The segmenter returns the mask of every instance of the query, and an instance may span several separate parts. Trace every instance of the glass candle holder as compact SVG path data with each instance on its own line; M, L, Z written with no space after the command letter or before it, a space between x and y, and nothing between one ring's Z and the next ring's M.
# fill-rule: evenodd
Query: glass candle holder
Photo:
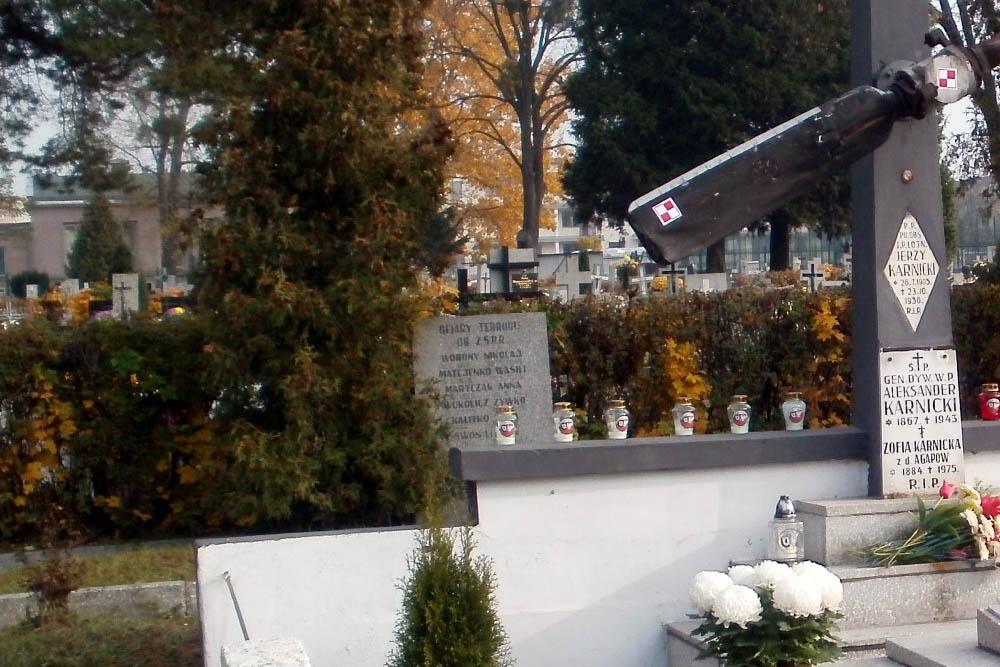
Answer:
M672 410L672 414L674 422L674 431L676 435L693 435L696 418L696 411L691 398L685 397L678 397L677 401Z
M750 417L750 406L746 399L747 395L733 395L727 409L727 414L729 419L731 432L735 434L744 434L749 431Z
M630 412L626 409L624 400L618 399L609 400L608 408L605 410L604 417L607 426L609 439L626 439L628 436L628 432L630 424Z
M784 418L786 430L802 430L804 426L804 419L806 412L806 404L800 397L800 392L787 392L781 407Z
M575 434L575 418L569 402L558 402L554 404L553 415L553 436L556 442L573 442Z
M979 395L980 413L982 420L991 421L1000 420L1000 391L997 383L988 383L982 385L982 389Z
M497 445L513 445L516 443L517 415L512 405L502 405L497 407L496 412L495 426L496 442Z

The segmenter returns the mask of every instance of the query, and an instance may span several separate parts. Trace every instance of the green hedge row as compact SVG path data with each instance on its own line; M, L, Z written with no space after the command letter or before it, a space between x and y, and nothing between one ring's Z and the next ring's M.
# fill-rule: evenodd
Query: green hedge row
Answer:
M277 520L246 511L259 491L248 479L268 474L267 470L244 472L257 458L229 429L229 421L212 408L222 393L206 321L194 316L165 321L103 322L64 329L39 319L0 331L0 542L29 540L52 522L74 521L83 535L121 537L296 529L364 522L360 516L331 513L335 489L324 489L320 478L296 480L311 490L311 500L291 502ZM781 429L780 404L786 389L803 390L810 429L850 423L850 298L844 290L810 294L792 290L747 290L627 299L588 298L568 303L493 303L471 307L465 312L539 310L547 314L554 400L569 400L581 411L581 437L604 437L602 414L610 398L623 397L631 408L636 435L671 434L670 409L680 394L698 398L701 432L726 432L725 408L732 393L748 394L753 411L752 430ZM953 319L965 418L976 418L979 386L1000 376L1000 286L971 286L952 290ZM409 506L409 494L389 484L377 494L382 508ZM357 443L339 457L349 481L352 458L366 455L364 446ZM249 386L248 410L269 394Z

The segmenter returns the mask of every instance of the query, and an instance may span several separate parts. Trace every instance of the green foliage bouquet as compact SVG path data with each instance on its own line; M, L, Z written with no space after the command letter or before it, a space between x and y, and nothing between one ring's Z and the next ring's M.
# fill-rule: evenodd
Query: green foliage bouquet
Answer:
M843 598L843 588L838 577L821 565L807 561L790 566L772 561L764 561L754 567L740 565L731 567L728 573L703 571L694 578L690 593L693 604L700 613L691 617L704 619L692 634L705 637L706 647L698 657L716 657L728 667L795 667L832 661L840 652L833 634L836 623L841 617L838 610Z
M860 557L867 563L886 566L970 559L1000 559L1000 496L982 494L974 488L964 484L958 486L945 482L940 489L938 501L928 510L921 498L917 497L918 511L916 515L917 526L908 537L880 542L861 550ZM957 503L941 503L949 499L958 499Z

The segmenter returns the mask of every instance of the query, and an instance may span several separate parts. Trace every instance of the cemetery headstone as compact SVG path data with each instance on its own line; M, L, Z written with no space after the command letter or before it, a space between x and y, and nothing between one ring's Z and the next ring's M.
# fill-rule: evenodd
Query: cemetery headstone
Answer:
M668 276L671 294L677 294L681 289L683 285L683 278L686 274L684 269L677 268L674 263L669 263L667 268L662 271L663 275Z
M34 299L39 297L39 286L36 284L26 284L25 287L26 294L26 298L30 299Z
M126 274L112 274L112 311L116 318L127 317L127 314L137 312L139 308L139 274L131 273Z
M60 283L62 292L68 297L77 294L80 290L80 283L79 279L68 278L64 280Z
M490 271L491 283L498 292L509 294L527 294L538 293L538 262L533 248L515 248L501 247L491 251L488 264Z
M417 325L414 347L417 382L429 381L440 396L438 415L451 429L450 442L470 446L495 445L495 418L497 405L513 405L518 415L517 445L552 441L552 403L546 321L544 313L518 313L514 314L432 318Z
M707 273L690 276L685 284L687 291L700 291L705 292L726 291L728 288L728 275L725 273Z
M806 284L809 292L814 292L824 285L824 271L821 264L814 259L809 264L807 268L800 271L800 280Z

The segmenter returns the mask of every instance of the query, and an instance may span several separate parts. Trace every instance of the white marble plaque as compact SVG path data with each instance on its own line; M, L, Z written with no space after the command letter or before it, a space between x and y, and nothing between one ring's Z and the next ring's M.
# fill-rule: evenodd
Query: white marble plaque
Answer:
M884 274L888 281L897 300L913 330L917 329L934 285L939 269L939 265L929 244L926 239L918 222L911 214L907 214L902 221L893 247L884 270Z
M946 481L956 484L964 483L964 455L956 356L953 349L918 349L880 353L880 397L882 468L883 494L933 494Z
M26 284L25 287L26 294L26 298L30 299L39 298L39 286L36 284Z

